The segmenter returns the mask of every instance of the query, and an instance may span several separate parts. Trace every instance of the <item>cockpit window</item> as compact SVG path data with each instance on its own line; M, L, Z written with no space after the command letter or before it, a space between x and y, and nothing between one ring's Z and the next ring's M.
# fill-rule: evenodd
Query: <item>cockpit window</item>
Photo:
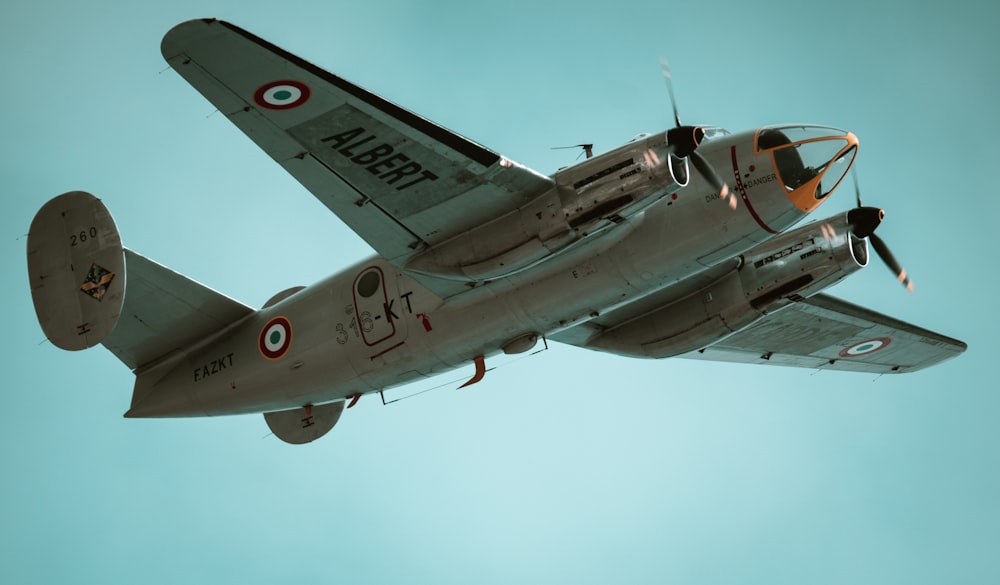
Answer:
M700 126L705 133L702 142L709 141L713 139L729 135L732 133L727 130L717 126Z
M841 152L847 145L846 141L836 140L824 140L792 145L774 151L775 162L780 174L780 178L789 192L801 187L827 171L831 164L846 159L853 159L853 147L850 154ZM828 194L829 190L824 188L822 183L816 187L815 197L819 199ZM835 181L839 181L840 176L830 176Z
M824 188L818 198L826 197L833 189L837 187L850 168L852 164L857 151L857 147L852 145L847 151L842 154L839 153L832 159L825 164L826 174L824 177Z
M757 143L756 147L758 151L762 151L790 144L792 142L784 132L776 128L762 128L757 135Z
M801 142L825 138L837 138L846 136L848 132L837 128L818 126L777 126L761 128L757 136L757 150L762 151L786 144Z
M808 185L810 191L797 196L820 200L826 197L840 182L853 162L856 151L856 140L848 132L834 128L815 126L786 126L762 128L757 134L756 145L758 152L771 151L778 177L787 192L791 193Z

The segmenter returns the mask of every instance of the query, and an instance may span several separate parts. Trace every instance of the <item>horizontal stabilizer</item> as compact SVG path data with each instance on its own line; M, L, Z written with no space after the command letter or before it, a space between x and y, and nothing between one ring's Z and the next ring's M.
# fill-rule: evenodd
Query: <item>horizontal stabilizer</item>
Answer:
M88 193L75 190L55 197L39 210L32 221L27 241L27 259L30 287L37 317L45 335L55 346L68 350L79 350L91 347L105 339L115 327L122 307L125 283L123 248L115 222L101 200Z
M127 277L127 292L117 327L102 343L133 370L177 350L186 350L205 338L253 312L252 308L129 250L125 250Z

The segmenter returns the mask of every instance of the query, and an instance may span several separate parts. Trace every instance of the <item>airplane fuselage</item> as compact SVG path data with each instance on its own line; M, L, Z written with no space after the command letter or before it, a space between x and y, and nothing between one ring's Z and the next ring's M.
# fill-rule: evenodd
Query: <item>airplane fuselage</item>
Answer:
M191 350L172 355L137 372L137 384L129 417L218 415L281 410L338 400L403 384L472 363L475 357L529 350L536 338L569 328L660 291L676 291L658 299L665 305L692 293L738 268L740 254L786 230L812 209L802 210L780 179L772 155L756 148L756 131L717 136L699 150L736 187L725 197L694 172L686 186L666 189L652 179L656 166L647 154L658 137L643 139L555 174L555 197L578 196L581 175L596 176L590 169L614 169L586 185L595 193L612 194L628 181L638 198L656 197L649 206L626 217L615 217L613 209L585 226L573 244L528 269L470 285L467 291L444 300L382 258L372 257L315 284L291 293L237 322ZM649 175L652 187L644 191L635 181Z

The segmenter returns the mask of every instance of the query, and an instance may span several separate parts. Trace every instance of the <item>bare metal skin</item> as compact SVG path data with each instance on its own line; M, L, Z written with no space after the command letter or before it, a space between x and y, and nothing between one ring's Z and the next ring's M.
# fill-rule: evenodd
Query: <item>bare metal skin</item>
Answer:
M162 51L169 64L376 250L376 255L310 286L282 291L256 311L124 248L110 213L97 197L77 190L52 199L34 217L28 241L29 278L40 325L55 346L74 351L102 343L137 374L129 417L175 417L262 413L276 436L290 443L305 443L325 434L360 396L470 364L477 370L467 385L481 380L490 355L529 351L542 337L627 357L704 359L882 373L911 372L960 354L966 344L820 293L869 262L869 244L909 289L913 284L875 232L883 216L880 209L861 206L796 228L796 224L826 201L854 163L858 141L850 132L820 126L792 125L730 133L718 128L681 125L657 134L644 134L615 149L587 159L546 177L317 67L233 25L212 19L178 24L163 40Z

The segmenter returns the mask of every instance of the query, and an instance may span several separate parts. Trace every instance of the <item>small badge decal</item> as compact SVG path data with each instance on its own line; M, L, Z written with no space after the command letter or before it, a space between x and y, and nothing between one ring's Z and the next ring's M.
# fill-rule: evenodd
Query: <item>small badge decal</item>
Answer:
M291 325L288 319L284 317L275 317L268 322L262 329L259 335L258 345L261 355L267 359L272 360L276 360L282 357L286 353L290 346L292 339L292 330Z
M102 300L116 274L111 272L93 262L86 279L80 286L81 291L98 301Z
M842 350L838 353L839 357L844 358L858 357L872 353L882 349L889 345L892 340L888 337L877 337L861 342L852 345Z
M268 83L257 89L253 98L256 104L264 108L275 110L283 110L295 108L303 104L310 98L311 92L310 88L302 82L291 80L282 80Z

